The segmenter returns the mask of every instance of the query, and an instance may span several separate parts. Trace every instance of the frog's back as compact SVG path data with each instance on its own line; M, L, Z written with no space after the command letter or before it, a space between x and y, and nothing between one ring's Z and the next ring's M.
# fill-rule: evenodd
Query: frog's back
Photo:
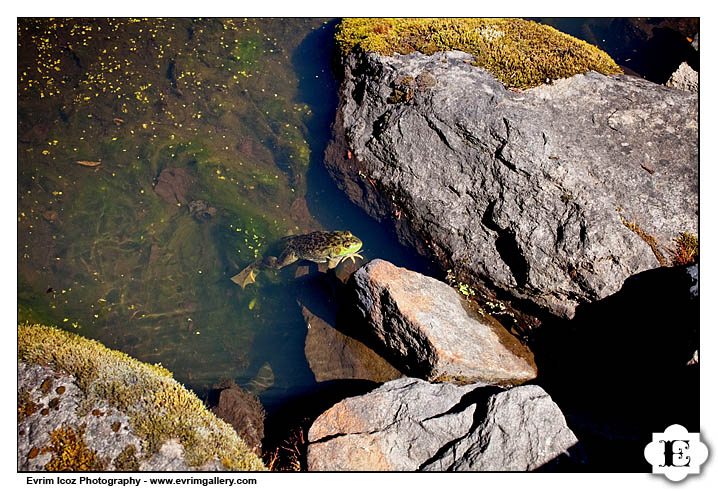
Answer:
M311 233L295 236L291 236L287 238L287 248L291 248L296 256L300 259L321 262L326 261L336 240L334 232L316 231Z

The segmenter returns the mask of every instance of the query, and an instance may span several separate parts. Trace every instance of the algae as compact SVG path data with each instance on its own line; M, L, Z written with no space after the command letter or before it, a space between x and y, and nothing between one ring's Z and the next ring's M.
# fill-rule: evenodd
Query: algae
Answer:
M546 82L593 70L607 74L623 73L610 56L596 47L548 26L516 18L346 18L337 26L335 40L339 51L345 55L355 49L389 55L396 53L404 54L414 51L430 54L438 51L459 50L471 54L474 58L473 64L487 69L507 87L523 89L539 85Z
M246 308L252 297L236 291L228 278L264 252L267 245L294 228L290 207L305 191L304 177L310 158L306 110L297 99L297 77L288 61L290 51L317 21L293 20L302 29L287 29L285 22L257 19L97 19L27 18L18 20L18 319L53 325L96 339L148 361L171 366L180 380L208 390L217 379L240 374L246 368L256 331L261 329L255 312ZM165 168L182 168L197 179L190 199L201 199L217 209L217 215L206 224L192 220L185 205L168 204L154 191L153 183ZM76 161L101 162L96 167L79 166Z

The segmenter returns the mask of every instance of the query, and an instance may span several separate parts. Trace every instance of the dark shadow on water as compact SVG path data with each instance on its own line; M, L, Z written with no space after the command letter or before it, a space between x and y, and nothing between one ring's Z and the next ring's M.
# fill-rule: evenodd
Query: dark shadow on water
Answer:
M553 26L561 31L593 44L607 52L626 73L631 73L659 84L664 84L684 60L695 70L699 71L699 55L687 38L695 35L699 30L698 19L680 18L644 18L640 19L622 18L567 18L534 18L534 20Z
M573 320L545 325L533 340L532 346L540 377L532 382L544 387L565 414L569 425L586 449L590 471L615 471L650 472L650 466L643 457L643 448L651 441L653 432L663 432L670 424L682 424L690 433L699 431L699 406L700 394L698 365L686 365L698 347L699 335L699 301L688 293L692 282L683 267L653 269L630 277L618 293L580 309Z
M334 46L333 39L335 26L340 20L334 19L308 35L298 47L292 59L293 67L299 78L298 99L311 107L313 117L306 123L310 133L307 139L311 154L310 167L307 176L307 205L313 216L328 230L350 230L364 241L364 257L368 259L379 257L390 261L399 266L434 276L440 273L435 266L412 250L400 244L392 227L388 224L375 221L363 210L351 202L332 180L324 166L324 152L331 138L331 127L338 105L338 84L333 75L331 64Z

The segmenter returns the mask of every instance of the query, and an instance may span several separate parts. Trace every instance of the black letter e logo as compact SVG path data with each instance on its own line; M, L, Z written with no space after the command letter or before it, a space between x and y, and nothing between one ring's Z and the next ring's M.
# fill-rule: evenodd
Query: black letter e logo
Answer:
M684 455L684 451L688 451L689 445L688 440L660 440L661 443L664 443L664 451L665 463L659 467L688 467L690 464L690 456ZM673 447L675 443L682 443L685 445L679 447L675 452ZM680 464L674 464L674 455L679 457L676 459ZM680 462L686 462L681 465Z

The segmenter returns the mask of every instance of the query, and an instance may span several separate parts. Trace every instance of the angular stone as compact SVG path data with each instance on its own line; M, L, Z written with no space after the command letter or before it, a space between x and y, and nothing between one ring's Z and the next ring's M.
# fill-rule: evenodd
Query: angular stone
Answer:
M463 382L480 381L490 383L518 383L534 378L537 372L531 353L524 347L497 322L487 316L481 318L468 314L459 293L443 282L403 268L399 268L384 260L375 259L358 270L348 284L353 288L347 317L359 317L363 322L358 325L359 335L405 374L430 380L458 380Z
M699 80L698 73L685 62L682 62L676 71L671 76L666 84L667 86L676 88L694 93L698 93L699 87Z
M318 417L308 432L308 470L367 470L372 471L389 470L413 471L433 456L444 446L455 438L468 432L472 424L475 405L459 406L463 396L479 385L457 386L450 384L431 384L417 379L401 378L384 384L379 388L363 396L348 398L338 403Z
M357 340L342 333L337 330L325 320L311 312L307 307L302 306L302 314L307 324L307 334L305 342L305 356L317 382L345 379L358 379L383 382L402 377L401 373L369 348Z
M491 396L487 405L486 416L472 432L449 447L437 458L422 469L429 471L529 471L541 468L555 468L568 462L573 464L585 461L585 454L576 437L568 427L561 411L546 392L538 386L530 385L516 388Z
M365 471L466 470L529 470L583 462L583 452L576 438L568 427L561 412L546 393L539 386L524 386L507 390L482 384L459 386L445 383L433 384L417 379L405 378L386 383L368 394L343 400L318 417L308 432L308 469L330 471L361 470Z

